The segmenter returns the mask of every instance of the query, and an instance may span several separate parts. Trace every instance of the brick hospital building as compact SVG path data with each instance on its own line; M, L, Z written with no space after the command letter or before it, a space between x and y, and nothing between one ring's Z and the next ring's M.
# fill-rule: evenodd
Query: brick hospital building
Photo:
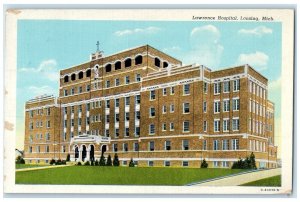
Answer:
M138 166L159 166L200 167L201 162L204 158L211 167L230 167L234 161L254 153L258 167L276 167L277 155L277 148L274 144L274 104L268 100L268 80L249 65L240 66L214 71L202 65L182 65L182 62L148 45L120 52L106 57L99 51L91 55L89 61L69 68L60 70L59 97L47 96L40 96L26 102L25 111L25 159L27 163L48 163L52 159L65 159L69 153L72 161L78 161L99 160L102 153L105 157L117 153L122 165L128 165L131 157Z

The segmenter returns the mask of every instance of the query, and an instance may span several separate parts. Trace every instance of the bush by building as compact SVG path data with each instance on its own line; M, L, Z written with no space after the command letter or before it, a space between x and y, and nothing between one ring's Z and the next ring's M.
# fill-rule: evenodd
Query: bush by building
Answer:
M50 161L50 165L55 165L55 163L56 163L54 159L51 159Z
M19 155L16 159L16 164L25 164L25 160L20 156Z
M234 169L257 169L255 160L255 156L252 151L250 157L246 157L246 159L240 159L236 162L234 162L231 168Z
M201 168L208 168L208 164L204 158L203 161L201 163Z
M90 166L90 163L91 162L87 161L83 164L86 166Z
M119 166L120 164L118 157L117 153L116 155L115 153L113 161L113 166Z
M98 166L99 164L98 160L95 161L95 166Z
M112 166L112 160L110 155L109 154L106 162L106 166Z
M131 159L129 163L129 167L135 167L135 164L132 158Z
M99 166L105 166L106 165L105 158L103 155L103 153L100 158Z
M66 158L66 162L69 162L70 160L70 154L68 154Z

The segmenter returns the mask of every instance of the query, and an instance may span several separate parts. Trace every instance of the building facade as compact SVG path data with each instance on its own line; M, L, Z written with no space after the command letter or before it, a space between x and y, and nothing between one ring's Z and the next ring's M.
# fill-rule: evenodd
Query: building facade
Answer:
M26 102L25 135L25 160L30 163L47 163L52 159L65 159L69 153L72 161L79 161L98 160L102 154L106 157L117 153L122 165L127 165L131 157L138 166L161 166L200 167L201 162L204 158L211 167L220 167L229 168L233 162L250 155L253 151L256 157L257 166L267 168L276 167L277 155L277 148L274 144L274 104L268 100L268 80L248 65L229 68L223 70L213 71L202 65L182 65L182 62L148 45L145 45L108 56L104 56L98 51L90 56L90 61L60 71L60 78L59 97L42 96Z

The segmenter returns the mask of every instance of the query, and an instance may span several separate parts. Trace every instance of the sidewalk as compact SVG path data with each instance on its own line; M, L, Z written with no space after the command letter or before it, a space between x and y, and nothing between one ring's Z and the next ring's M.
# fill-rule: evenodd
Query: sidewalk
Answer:
M230 176L213 180L196 183L193 184L193 186L236 186L244 184L250 182L258 180L275 176L280 175L281 175L281 168L275 168L277 169L263 170L248 173L233 175L235 176Z
M17 169L14 171L18 172L26 171L39 170L47 169L56 168L69 166L73 166L71 165L54 165L52 166L35 167L29 168Z

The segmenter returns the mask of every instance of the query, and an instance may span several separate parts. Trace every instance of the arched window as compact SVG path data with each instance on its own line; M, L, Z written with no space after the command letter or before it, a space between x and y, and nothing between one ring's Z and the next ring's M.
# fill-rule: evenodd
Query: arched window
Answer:
M91 75L91 70L89 68L86 72L86 77L90 77Z
M140 55L136 57L135 60L135 65L137 65L142 64L143 60L142 56Z
M112 70L111 66L112 68L111 64L107 64L105 67L105 71L107 72L111 72L111 68Z
M79 72L78 77L80 79L84 78L83 77L83 72L81 72L83 71Z
M163 68L169 67L167 66L170 65L166 62L163 62Z
M67 74L64 78L64 82L66 83L69 82L69 76Z
M71 75L71 79L73 82L76 78L76 75L74 74Z
M131 58L129 58L125 60L125 68L130 67L132 63Z
M117 70L121 69L121 62L119 61L115 63L115 70Z
M156 58L155 59L155 66L160 67L160 59Z

